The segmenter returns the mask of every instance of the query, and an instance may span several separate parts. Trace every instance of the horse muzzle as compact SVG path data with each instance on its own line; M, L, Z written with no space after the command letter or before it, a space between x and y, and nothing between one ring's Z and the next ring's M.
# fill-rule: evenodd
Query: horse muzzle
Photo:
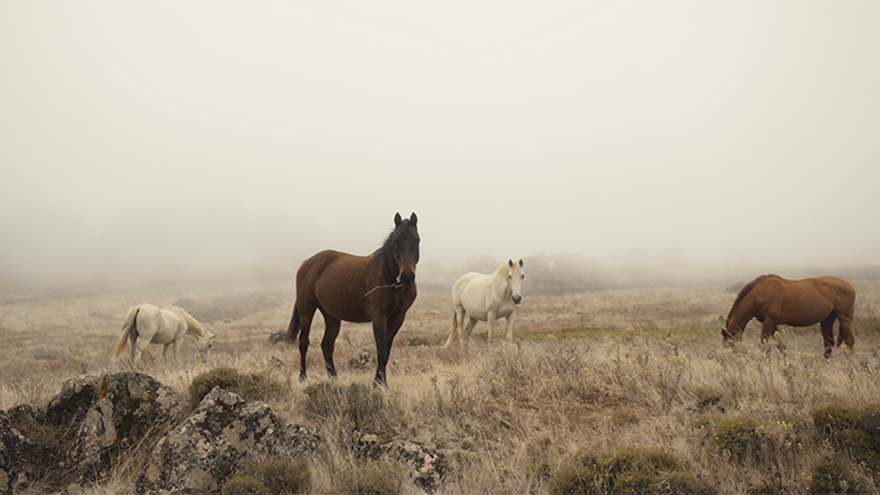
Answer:
M414 285L415 281L415 272L403 272L398 276L398 281L406 287L410 287Z
M522 300L522 296L520 295L513 295L512 298L514 304L520 304Z

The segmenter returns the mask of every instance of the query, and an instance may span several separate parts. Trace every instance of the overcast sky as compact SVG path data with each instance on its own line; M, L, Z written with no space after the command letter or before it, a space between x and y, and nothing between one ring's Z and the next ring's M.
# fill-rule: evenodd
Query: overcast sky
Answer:
M367 255L390 232L395 212L419 214L423 257L447 264L483 255L504 258L563 252L607 262L670 257L710 263L797 264L831 267L880 263L880 2L462 2L0 2L0 230L0 275L50 277L132 263L122 250L157 263L217 263L302 257L326 247Z

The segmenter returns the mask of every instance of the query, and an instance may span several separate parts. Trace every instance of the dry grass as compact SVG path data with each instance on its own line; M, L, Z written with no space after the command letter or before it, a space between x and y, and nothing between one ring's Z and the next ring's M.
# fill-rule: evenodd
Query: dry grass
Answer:
M267 399L274 412L288 421L319 426L328 446L309 462L312 482L308 493L327 493L339 489L339 473L368 469L383 460L365 456L358 440L363 433L377 434L381 443L407 439L445 455L443 493L548 493L555 477L582 456L599 457L626 448L659 450L673 456L682 469L724 493L803 493L818 470L832 462L858 473L855 485L875 491L874 467L817 436L809 411L832 403L858 409L880 402L880 283L857 283L856 350L835 350L831 360L821 358L822 342L818 329L782 329L780 337L787 349L759 345L757 324L747 329L744 344L733 350L721 348L719 316L725 315L736 295L721 288L685 288L526 295L515 329L516 343L485 346L485 323L477 326L474 348L441 350L450 329L452 314L448 294L422 291L396 341L389 367L389 389L374 392L368 387L374 370L354 371L341 366L340 377L329 385L358 393L380 393L381 400L368 400L356 423L366 431L353 431L355 422L344 409L331 413L316 414L313 387L326 382L320 350L321 322L317 317L309 356L310 380L298 383L298 354L294 347L268 344L268 335L287 327L292 303L293 285L218 288L196 288L100 296L64 297L0 296L0 409L22 403L43 404L58 392L63 381L79 374L126 368L129 364L109 361L127 308L144 301L164 306L184 297L207 303L240 304L236 316L207 323L219 336L207 366L201 363L190 338L178 363L164 363L158 346L141 369L185 395L194 377L220 364L285 383L285 390ZM345 324L337 344L336 363L342 365L364 345L372 345L370 326ZM723 442L734 420L745 417L757 422L754 446L742 454ZM91 495L124 491L131 480L122 472L101 485L72 491ZM421 493L418 487L402 479L396 481L401 493Z

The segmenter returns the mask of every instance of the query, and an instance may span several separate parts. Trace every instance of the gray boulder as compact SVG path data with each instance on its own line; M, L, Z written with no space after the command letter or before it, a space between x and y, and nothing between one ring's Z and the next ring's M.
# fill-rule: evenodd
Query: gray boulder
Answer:
M136 482L136 493L143 494L159 492L173 494L218 493L243 460L259 455L295 457L316 449L320 440L315 430L281 422L264 402L249 402L237 395L217 387L206 396L195 411L181 424L158 442L153 451L145 471Z
M415 442L407 441L401 441L394 446L391 456L403 465L408 476L415 484L429 492L436 490L441 486L444 462L443 456L431 452Z
M76 427L72 445L68 451L70 465L75 466L82 480L97 480L109 470L120 453L132 451L138 444L151 440L156 441L184 419L187 412L188 401L169 387L162 384L149 375L129 371L102 375L95 385L95 393L92 404Z
M0 493L4 494L11 493L27 485L30 470L23 466L22 459L28 457L36 448L33 442L23 435L13 424L6 412L0 412Z
M47 489L61 487L73 482L96 481L108 473L119 455L129 455L140 443L154 441L181 421L186 412L186 403L183 398L148 375L134 372L104 374L100 377L86 375L67 380L62 386L62 391L42 407L20 405L0 414L0 495L31 487L36 483Z

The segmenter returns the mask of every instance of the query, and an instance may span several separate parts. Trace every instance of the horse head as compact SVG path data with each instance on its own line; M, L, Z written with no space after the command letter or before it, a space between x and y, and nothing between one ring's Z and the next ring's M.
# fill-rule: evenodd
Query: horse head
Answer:
M508 263L508 283L511 293L511 299L515 304L519 304L522 300L522 291L524 279L525 276L523 270L523 261L521 258L516 264L510 259Z
M723 345L726 347L732 347L738 343L742 341L742 331L738 332L729 332L727 328L722 328L721 332L723 339Z
M414 211L409 219L403 219L398 212L395 216L395 229L392 234L393 250L394 258L399 268L399 273L396 281L408 287L414 285L416 266L419 260L419 247L420 239L417 226L418 219Z
M207 363L209 353L211 349L213 340L216 336L216 334L212 333L205 329L203 335L197 339L197 344L200 354L203 363Z

